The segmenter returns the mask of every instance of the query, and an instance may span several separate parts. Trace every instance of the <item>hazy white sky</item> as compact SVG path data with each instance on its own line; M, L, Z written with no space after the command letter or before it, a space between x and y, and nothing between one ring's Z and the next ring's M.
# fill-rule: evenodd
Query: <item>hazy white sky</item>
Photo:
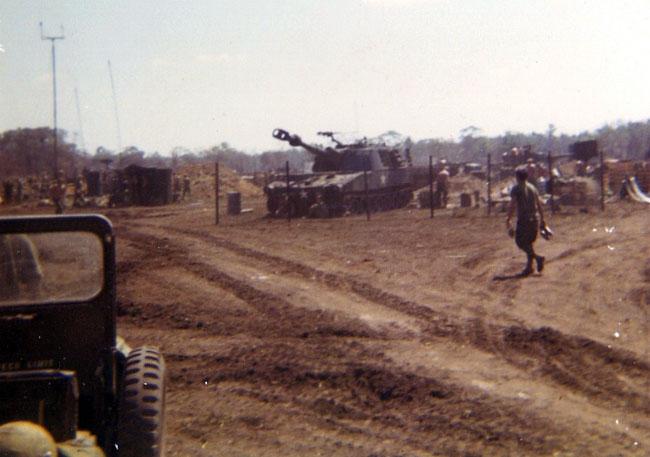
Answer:
M0 132L15 127L52 126L51 42L41 41L38 23L43 20L46 35L58 34L62 23L66 39L57 43L57 73L60 127L73 134L81 130L74 97L78 90L85 147L92 153L98 145L117 150L118 140L107 60L111 61L115 81L123 147L134 145L148 152L168 153L175 145L196 149L226 142L250 152L281 147L270 131L280 126L313 141L317 130L355 131L370 137L391 129L418 139L435 137L456 138L461 129L473 124L492 136L506 131L543 132L554 122L560 132L575 133L618 120L645 120L650 117L650 1L504 0L137 0L51 0L45 1L3 0L0 4Z

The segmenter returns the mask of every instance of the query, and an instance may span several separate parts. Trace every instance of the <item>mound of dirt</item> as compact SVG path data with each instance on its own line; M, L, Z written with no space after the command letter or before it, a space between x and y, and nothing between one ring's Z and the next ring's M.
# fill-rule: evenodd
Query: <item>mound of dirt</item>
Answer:
M192 199L207 199L212 198L214 194L215 178L215 165L212 163L185 165L176 169L176 175L182 178L185 174L190 178ZM257 197L264 195L262 189L258 187L251 182L243 179L237 172L220 163L219 175L220 193L224 195L229 192L239 192L244 198Z
M471 175L458 175L450 179L450 193L458 194L463 193L468 193L472 194L476 191L479 191L480 193L484 193L487 186L486 181Z

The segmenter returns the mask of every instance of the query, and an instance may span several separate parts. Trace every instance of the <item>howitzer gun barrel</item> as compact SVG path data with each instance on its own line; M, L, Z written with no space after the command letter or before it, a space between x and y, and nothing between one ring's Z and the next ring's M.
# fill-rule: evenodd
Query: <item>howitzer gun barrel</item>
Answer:
M315 155L322 155L326 152L314 146L304 143L298 135L294 134L291 134L287 131L279 128L273 130L272 135L275 138L282 141L287 141L290 145L294 147L301 146L309 152Z
M281 129L278 128L273 130L272 135L273 137L282 141L292 142L296 136L295 135L291 135L288 131Z

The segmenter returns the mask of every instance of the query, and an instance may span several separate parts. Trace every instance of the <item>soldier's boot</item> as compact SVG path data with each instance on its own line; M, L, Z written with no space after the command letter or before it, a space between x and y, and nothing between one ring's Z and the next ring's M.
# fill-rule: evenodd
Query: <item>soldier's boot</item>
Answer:
M528 276L533 273L533 260L534 256L532 255L528 255L526 267L524 269L521 273L521 276Z

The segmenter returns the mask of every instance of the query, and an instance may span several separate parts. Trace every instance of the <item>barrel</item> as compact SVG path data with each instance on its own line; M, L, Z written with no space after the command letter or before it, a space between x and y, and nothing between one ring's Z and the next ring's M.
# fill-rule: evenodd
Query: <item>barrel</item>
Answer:
M472 194L466 193L461 193L460 196L460 205L462 208L466 208L471 207L472 202L471 195Z
M98 171L84 171L84 177L86 181L87 185L87 195L93 197L102 195L102 186L100 172Z
M239 215L241 212L241 194L238 192L227 192L227 213L230 215Z

